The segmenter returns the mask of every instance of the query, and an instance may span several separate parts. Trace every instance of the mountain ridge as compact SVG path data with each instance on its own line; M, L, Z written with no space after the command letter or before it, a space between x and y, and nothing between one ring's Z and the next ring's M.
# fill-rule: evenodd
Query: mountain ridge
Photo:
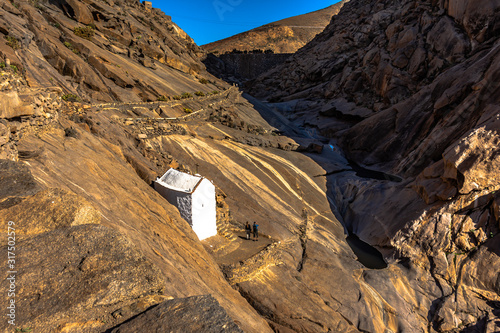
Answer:
M301 47L308 43L317 34L323 30L330 21L332 16L336 15L344 4L349 1L344 0L325 8L312 12L294 16L270 23L261 26L218 41L202 45L203 48L212 53L227 53L235 50L243 52L257 50L270 50L274 53L293 53Z

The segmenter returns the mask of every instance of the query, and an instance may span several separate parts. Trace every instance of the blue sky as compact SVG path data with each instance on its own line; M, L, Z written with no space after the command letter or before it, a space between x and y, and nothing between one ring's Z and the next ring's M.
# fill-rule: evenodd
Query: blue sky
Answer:
M182 1L176 0L152 0L153 8L159 8L168 15L172 16L172 20L192 37L199 46L214 41L219 40L262 25L285 18L310 12L327 7L340 0L314 0L306 1L284 0L269 1L259 0L186 0Z

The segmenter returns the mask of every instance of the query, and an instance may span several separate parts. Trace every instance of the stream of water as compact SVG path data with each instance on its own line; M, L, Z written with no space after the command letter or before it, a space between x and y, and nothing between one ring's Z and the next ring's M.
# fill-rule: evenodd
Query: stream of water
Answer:
M245 94L244 97L248 99L260 113L267 122L281 131L286 135L293 138L306 138L318 140L319 142L328 140L322 137L315 131L310 131L293 123L277 112L273 110L263 103L250 96ZM340 171L354 171L358 177L379 180L395 182L401 182L402 178L392 175L363 167L352 161L345 158L338 147L336 147L332 141L329 144L323 145L323 153L319 156L326 160L334 160L346 165L346 169ZM349 231L344 224L344 228L347 235L346 241L358 259L358 261L366 267L372 269L383 269L388 266L381 253L374 247L363 241L355 234ZM333 198L329 198L330 204L334 205ZM309 157L315 159L313 155ZM342 220L341 223L346 224ZM321 164L318 160L317 163Z

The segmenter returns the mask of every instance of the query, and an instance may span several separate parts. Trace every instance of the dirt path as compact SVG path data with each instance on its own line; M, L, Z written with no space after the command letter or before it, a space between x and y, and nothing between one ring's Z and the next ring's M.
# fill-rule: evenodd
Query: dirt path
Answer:
M214 258L219 265L231 265L248 259L266 248L273 243L272 239L265 235L259 235L258 241L249 240L246 239L246 234L243 232L235 232L236 240L230 241L220 236L216 236L203 241L206 248Z

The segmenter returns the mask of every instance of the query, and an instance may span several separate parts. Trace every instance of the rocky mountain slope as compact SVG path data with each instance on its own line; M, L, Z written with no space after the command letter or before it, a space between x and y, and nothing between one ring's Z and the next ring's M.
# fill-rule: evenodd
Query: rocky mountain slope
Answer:
M63 94L70 94L87 101L153 101L163 96L169 98L183 93L200 90L208 93L215 88L199 82L206 74L204 67L199 58L204 52L167 16L158 9L149 9L137 1L85 1L12 1L2 0L0 12L0 54L26 75L26 79L31 87L60 86L63 90Z
M267 24L222 40L203 45L203 48L212 53L221 54L231 52L235 49L239 51L267 50L271 50L275 53L294 53L310 41L328 25L332 17L338 13L342 7L348 0L343 0L326 8L313 12L288 18Z
M435 285L435 301L427 305L419 302L418 308L428 306L428 312L422 321L429 320L428 331L455 332L498 331L500 262L499 242L500 214L499 208L500 124L499 120L500 58L500 4L496 1L382 1L354 0L344 6L328 27L309 44L280 66L248 84L248 90L288 116L292 120L339 143L347 158L344 166L333 166L328 177L330 195L336 203L338 217L348 229L365 241L382 249L397 261L411 269L418 267L429 272L433 277L428 283ZM389 177L369 181L349 176L342 170L352 170L362 166L372 169L372 174L384 172L401 177L399 184Z

